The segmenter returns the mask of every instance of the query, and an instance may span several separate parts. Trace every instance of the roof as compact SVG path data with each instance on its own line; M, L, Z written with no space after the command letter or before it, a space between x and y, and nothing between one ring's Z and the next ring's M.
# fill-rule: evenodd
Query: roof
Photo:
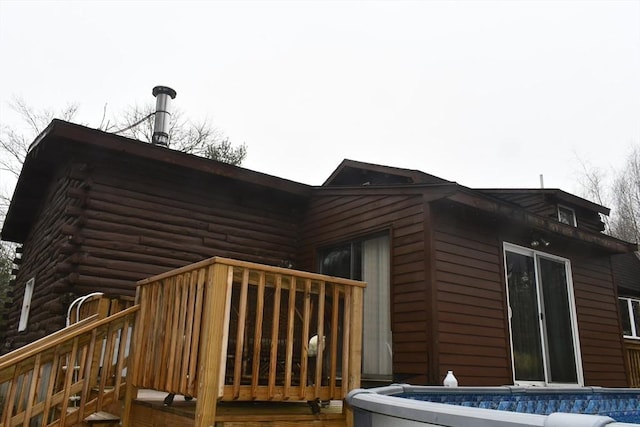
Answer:
M87 151L96 152L101 150L115 154L131 156L148 161L179 168L183 168L193 172L224 177L244 183L303 198L309 197L312 186L269 175L221 162L173 150L60 120L54 119L49 125L33 142L25 159L0 235L3 240L20 242L25 238L35 218L37 209L46 195L47 188L44 184L49 181L57 167L67 161L73 155Z
M321 187L315 187L181 152L55 119L40 136L36 138L27 155L0 236L5 240L20 242L26 238L48 189L47 182L52 178L53 172L71 156L87 152L106 152L120 156L127 156L183 169L189 173L204 174L222 177L303 200L310 198L313 192L352 191L412 192L417 191L427 194L430 201L447 200L507 218L523 225L548 231L597 245L613 253L628 252L637 249L636 245L599 233L582 230L539 216L509 201L506 195L520 192L531 193L552 194L559 199L602 213L609 213L606 208L557 189L504 189L480 190L467 188L456 183L420 171L386 166L345 159L341 163Z
M475 190L496 197L501 198L501 196L534 195L535 194L555 197L559 201L563 201L571 205L582 207L586 209L600 213L604 215L609 215L610 209L604 206L592 202L559 189L477 189Z
M324 194L348 194L344 191L358 193L364 191L383 194L396 194L400 192L420 192L427 195L428 201L447 200L508 219L525 226L593 244L611 253L623 253L637 250L637 245L614 238L604 234L577 228L537 214L513 202L509 196L520 195L535 195L552 196L573 206L579 206L598 213L608 214L610 209L558 189L474 189L416 170L405 169L374 164L345 159L324 183L322 187L313 189Z
M343 186L366 185L377 185L384 184L388 185L427 184L444 184L453 182L416 170L406 169L374 164L344 159L324 183L323 186Z

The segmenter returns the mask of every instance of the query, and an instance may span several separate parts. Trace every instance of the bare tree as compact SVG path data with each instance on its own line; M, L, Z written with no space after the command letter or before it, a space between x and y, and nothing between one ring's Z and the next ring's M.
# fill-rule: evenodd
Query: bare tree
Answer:
M640 242L640 146L635 145L631 148L624 165L608 174L599 169L587 166L583 163L583 172L582 176L583 196L599 204L611 207L611 214L609 218L604 217L605 225L605 233L630 242Z
M603 170L592 166L579 159L582 169L581 183L583 191L582 192L584 197L602 206L611 206L611 202L609 199L609 192L607 186L607 175ZM611 216L601 215L600 216L605 225L605 233L610 234L611 222Z
M640 147L637 146L632 149L627 158L624 166L616 175L612 185L613 203L616 208L616 214L613 218L610 229L612 235L631 241L636 242L640 242Z
M78 108L76 104L71 104L59 110L45 109L38 110L30 106L21 98L15 98L9 103L9 107L18 114L26 128L23 132L3 124L0 130L0 168L3 170L12 174L16 177L19 175L23 161L27 153L30 144L35 138L51 121L54 117L58 117L64 120L71 121L76 115Z
M208 121L194 122L185 118L182 111L173 109L169 123L169 148L180 151L235 165L240 165L246 156L247 152L246 145L233 146L228 137L220 130L211 126ZM151 143L154 129L154 116L155 108L153 104L141 105L134 105L128 108L114 120L100 125L103 130L116 133Z
M46 109L39 110L30 106L21 98L14 98L9 105L21 118L25 128L21 130L0 124L0 169L10 173L17 177L19 173L30 144L39 133L43 131L53 118L57 117L63 120L72 121L78 112L78 105L70 104L60 110ZM208 121L196 122L186 119L181 111L177 110L172 113L169 125L170 148L235 165L240 165L247 155L247 149L245 143L235 147L222 131L212 126ZM110 120L106 119L106 106L98 129L119 134L147 142L152 142L155 109L153 103L142 106L136 105L127 108Z
M38 110L29 105L21 98L15 97L9 104L10 108L16 112L21 119L23 127L18 129L0 123L0 170L4 171L18 177L30 145L37 135L56 117L71 122L78 112L78 105L70 104L61 109L57 110L47 108ZM183 113L178 110L172 113L169 125L169 144L172 149L239 166L248 154L245 143L235 147L222 131L212 126L207 121L195 122L185 118ZM115 115L113 119L107 120L107 108L105 104L101 122L98 129L119 134L147 142L152 142L155 108L152 103L141 106L136 104ZM0 189L0 206L6 210L11 198L3 192L8 189ZM0 222L4 215L0 212Z
M31 143L46 127L55 116L69 122L73 120L78 110L77 105L71 104L61 110L44 109L38 110L29 106L22 98L14 98L9 107L16 112L22 120L24 127L19 129L0 124L0 170L4 171L18 177ZM245 143L235 148L224 134L206 121L194 123L184 118L182 112L178 111L171 115L169 135L171 148L177 150L236 165L240 165L246 156L247 151ZM112 120L106 120L106 104L99 128L104 131L118 133L135 139L151 142L153 133L155 107L150 104L142 107L136 105L127 109ZM0 241L0 331L4 330L1 322L3 317L4 305L13 267L14 244ZM3 192L9 189L0 189L0 227L5 217L11 197Z

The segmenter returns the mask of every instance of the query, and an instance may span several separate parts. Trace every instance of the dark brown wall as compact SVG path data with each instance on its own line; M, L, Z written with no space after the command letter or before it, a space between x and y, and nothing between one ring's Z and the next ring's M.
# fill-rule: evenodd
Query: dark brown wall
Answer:
M499 385L512 383L509 328L506 301L506 289L503 268L503 241L525 247L530 243L531 232L502 220L495 220L450 204L438 203L432 206L438 309L434 320L438 333L437 338L438 372L441 377L451 368L463 385ZM609 254L589 251L587 247L555 237L545 252L570 259L577 316L585 385L613 387L626 386L622 337L618 316L617 296L613 280Z
M638 298L640 295L640 259L637 252L615 255L612 258L612 265L614 273L614 278L620 297L633 297Z
M617 295L613 282L610 259L600 255L588 253L579 253L572 258L572 268L574 289L580 334L585 384L607 387L627 387L627 382L625 374L622 331L619 321Z
M213 256L221 256L273 265L295 262L298 232L299 212L304 201L272 190L245 184L241 186L228 179L156 167L146 162L124 161L108 157L78 159L73 165L73 170L82 170L82 174L72 179L65 173L50 183L51 191L24 246L25 251L14 294L14 304L9 316L11 330L16 331L26 279L36 274L36 283L32 309L27 333L12 333L9 337L11 349L27 343L63 326L68 304L77 296L99 291L114 295L134 295L137 280Z
M428 303L425 286L426 280L425 225L424 206L421 193L393 191L370 188L354 190L346 189L319 189L314 192L307 212L301 226L301 252L299 268L317 272L316 254L318 249L387 229L392 238L391 257L392 328L394 356L393 361L394 379L426 384L428 370L427 321Z
M460 207L436 204L432 208L432 221L434 230L435 272L437 311L435 325L439 359L435 367L441 380L448 370L453 370L461 385L503 385L512 383L509 332L505 317L506 299L502 268L502 251L495 224L469 211L460 211Z
M65 295L67 289L63 279L64 275L59 268L60 264L67 263L71 255L67 237L62 230L77 223L77 218L69 213L81 203L76 196L86 175L81 167L66 167L47 178L43 184L49 187L44 204L39 210L36 221L29 236L23 246L23 252L13 286L13 303L7 313L8 324L5 345L0 350L3 353L43 337L63 326L66 313L66 305L72 301L72 297ZM26 282L33 276L35 280L28 323L26 331L18 333L17 329L23 301Z
M234 181L191 174L182 175L179 170L174 171L145 167L133 164L95 164L91 166L90 182L87 188L82 227L73 232L77 237L80 260L71 277L73 284L81 289L92 287L97 282L123 293L133 292L131 285L133 281L213 256L222 256L274 265L295 260L299 201L285 198L269 190L238 186Z
M55 173L49 182L49 194L25 243L22 262L17 277L7 339L12 349L61 327L71 298L94 291L133 295L136 280L215 255L277 265L292 262L297 268L316 272L317 249L383 231L391 235L391 282L394 380L423 384L439 384L447 369L454 370L462 385L495 385L512 383L504 276L502 269L502 242L527 246L532 232L510 221L493 219L449 202L427 202L430 189L373 188L315 188L309 202L274 190L182 170L162 168L133 160L91 156L80 158ZM548 252L571 259L586 385L625 386L623 357L615 291L608 255L583 251L585 247L554 239ZM25 281L34 275L37 279L27 333L16 334Z

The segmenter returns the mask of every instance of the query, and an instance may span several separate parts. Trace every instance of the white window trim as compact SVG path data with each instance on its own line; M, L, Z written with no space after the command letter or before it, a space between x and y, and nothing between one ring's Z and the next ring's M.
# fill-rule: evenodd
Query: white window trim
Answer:
M30 310L32 297L35 283L35 277L31 277L25 284L25 289L22 306L21 314L18 326L18 332L25 331L27 327Z
M572 214L572 220L573 218L572 224L567 224L572 226L577 227L577 217L574 209L570 207L564 205L558 204L557 207L557 218L559 222L560 220L560 210L563 209L570 211ZM567 223L561 222L565 225Z
M633 335L626 335L623 333L624 338L636 340L640 340L640 331L637 331L636 328L632 305L632 301L638 302L640 305L640 299L636 298L626 297L619 297L618 300L625 300L627 304L627 311L626 315L629 317L631 329Z
M508 311L509 339L511 354L511 360L513 379L514 385L525 386L568 387L576 387L574 383L568 384L533 381L518 381L515 377L515 367L511 320L511 314L506 263L506 256L508 251L528 256L533 256L534 260L534 269L538 272L538 262L536 255L564 263L566 271L567 281L567 287L569 294L569 303L571 324L573 332L573 340L578 386L584 386L584 380L583 365L581 355L575 298L572 277L571 264L569 259L506 242L503 242L503 260L505 279L505 289ZM546 351L543 351L543 367L546 379L548 377L547 368L547 356ZM538 300L539 309L545 307ZM546 342L546 334L543 333L542 337ZM538 291L537 298L539 299L540 295Z

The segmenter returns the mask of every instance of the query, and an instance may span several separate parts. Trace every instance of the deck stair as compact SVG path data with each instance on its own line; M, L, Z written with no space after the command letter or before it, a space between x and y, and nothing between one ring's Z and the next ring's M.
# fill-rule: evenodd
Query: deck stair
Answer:
M254 425L345 426L349 418L348 411L335 405L312 413L307 402L326 401L340 402L350 390L360 386L363 282L215 257L164 274L139 281L135 305L109 315L82 313L78 322L0 358L0 427L31 426L63 427L81 425L159 426L167 425L222 426ZM157 403L147 405L137 390L154 390L162 396ZM180 404L167 407L161 403L167 393L178 395ZM323 344L309 352L309 341L313 336L324 337Z
M109 413L105 411L100 411L92 414L88 416L83 420L86 425L91 426L108 426L119 425L121 420L120 416Z
M1 425L6 427L39 425L44 426L70 426L80 424L87 416L100 411L123 398L127 384L125 375L129 357L127 345L139 306L136 305L105 318L96 314L8 354L0 357L0 393L3 403L1 409ZM67 366L78 366L78 369L67 369Z

